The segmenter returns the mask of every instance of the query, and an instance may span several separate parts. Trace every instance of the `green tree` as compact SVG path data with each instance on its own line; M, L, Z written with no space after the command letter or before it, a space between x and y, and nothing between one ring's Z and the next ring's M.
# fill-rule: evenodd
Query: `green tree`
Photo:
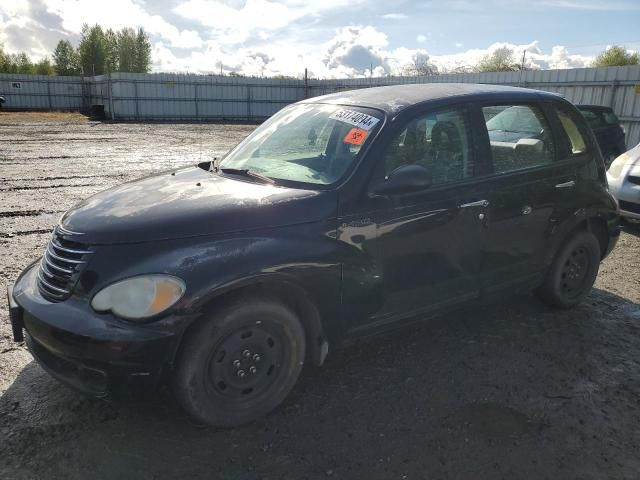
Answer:
M636 52L630 52L623 46L614 45L606 49L597 56L593 64L594 67L622 66L629 65L638 65L640 62L639 54Z
M116 33L110 28L105 31L105 50L106 54L105 63L105 67L107 72L114 72L119 71L119 58L118 37Z
M34 66L28 56L24 51L20 53L15 55L14 58L14 62L16 66L16 73L23 74L34 74Z
M412 62L404 67L402 72L404 75L411 76L438 75L439 71L437 66L429 62L429 56L425 54L418 53L418 54L413 55Z
M134 66L134 71L137 73L148 73L151 68L151 44L147 33L140 27L137 32L135 44L136 54L136 58Z
M478 72L501 72L516 71L521 69L520 67L514 58L514 52L506 46L495 50L490 54L483 57L476 66L475 70Z
M84 75L100 75L105 73L106 59L106 47L105 34L101 27L97 24L91 27L85 24L82 27L81 41L78 48L81 68Z
M137 57L136 48L136 32L131 28L124 28L117 33L118 41L118 47L119 71L124 72L135 72L136 61Z
M81 73L78 54L69 41L65 40L60 40L54 50L53 59L54 68L57 75L77 75Z
M34 73L38 75L54 75L54 69L48 57L45 57L34 65Z
M9 54L5 53L4 49L2 44L0 44L0 73L11 73L9 72L11 65L11 60Z

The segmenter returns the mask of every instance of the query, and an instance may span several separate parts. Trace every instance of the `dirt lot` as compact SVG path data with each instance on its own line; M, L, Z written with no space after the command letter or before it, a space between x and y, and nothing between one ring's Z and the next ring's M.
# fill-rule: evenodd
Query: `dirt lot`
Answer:
M284 406L263 420L236 430L215 430L194 424L176 408L167 392L159 392L151 402L115 404L85 398L54 381L35 364L23 346L11 343L7 307L0 302L0 479L61 478L68 479L105 478L299 479L312 478L374 479L518 479L611 479L640 478L640 237L634 233L624 233L616 250L602 265L596 288L581 308L563 312L549 310L526 294L500 304L478 307L382 338L368 339L344 351L333 351L323 369L308 369ZM48 116L1 113L0 118L0 288L15 279L21 268L40 255L52 228L65 209L94 192L153 171L192 164L222 153L252 130L253 126L229 125L102 124L67 115Z

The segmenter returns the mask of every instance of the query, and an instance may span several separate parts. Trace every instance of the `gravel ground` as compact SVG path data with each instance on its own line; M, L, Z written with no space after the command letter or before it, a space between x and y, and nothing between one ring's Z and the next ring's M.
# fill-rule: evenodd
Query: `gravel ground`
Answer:
M640 478L640 234L634 230L623 234L615 251L602 265L596 286L586 303L571 311L552 311L525 294L498 304L471 308L411 329L362 341L347 349L333 351L322 369L309 368L282 408L254 424L233 430L216 430L196 425L181 413L164 390L146 402L110 403L89 399L57 383L41 370L22 346L11 342L6 305L0 302L0 479L172 478L271 479L282 478L405 479L446 478L475 479L567 479ZM244 125L95 124L75 115L0 114L0 119L0 288L13 281L24 266L41 254L50 232L64 210L94 192L158 170L192 164L223 153L254 128Z

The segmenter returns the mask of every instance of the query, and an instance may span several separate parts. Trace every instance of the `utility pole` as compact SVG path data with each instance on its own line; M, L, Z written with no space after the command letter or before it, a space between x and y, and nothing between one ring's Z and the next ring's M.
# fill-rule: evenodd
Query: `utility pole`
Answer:
M523 51L521 66L520 74L519 85L522 86L523 84L522 77L523 79L523 73L525 68L526 50L525 48Z

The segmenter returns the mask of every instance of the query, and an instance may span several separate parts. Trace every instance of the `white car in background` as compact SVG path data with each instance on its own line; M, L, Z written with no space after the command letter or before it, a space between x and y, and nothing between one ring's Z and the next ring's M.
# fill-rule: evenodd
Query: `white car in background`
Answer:
M607 172L607 178L609 186L609 190L618 201L621 215L627 220L635 222L640 222L640 143L637 146L616 158L612 163Z

